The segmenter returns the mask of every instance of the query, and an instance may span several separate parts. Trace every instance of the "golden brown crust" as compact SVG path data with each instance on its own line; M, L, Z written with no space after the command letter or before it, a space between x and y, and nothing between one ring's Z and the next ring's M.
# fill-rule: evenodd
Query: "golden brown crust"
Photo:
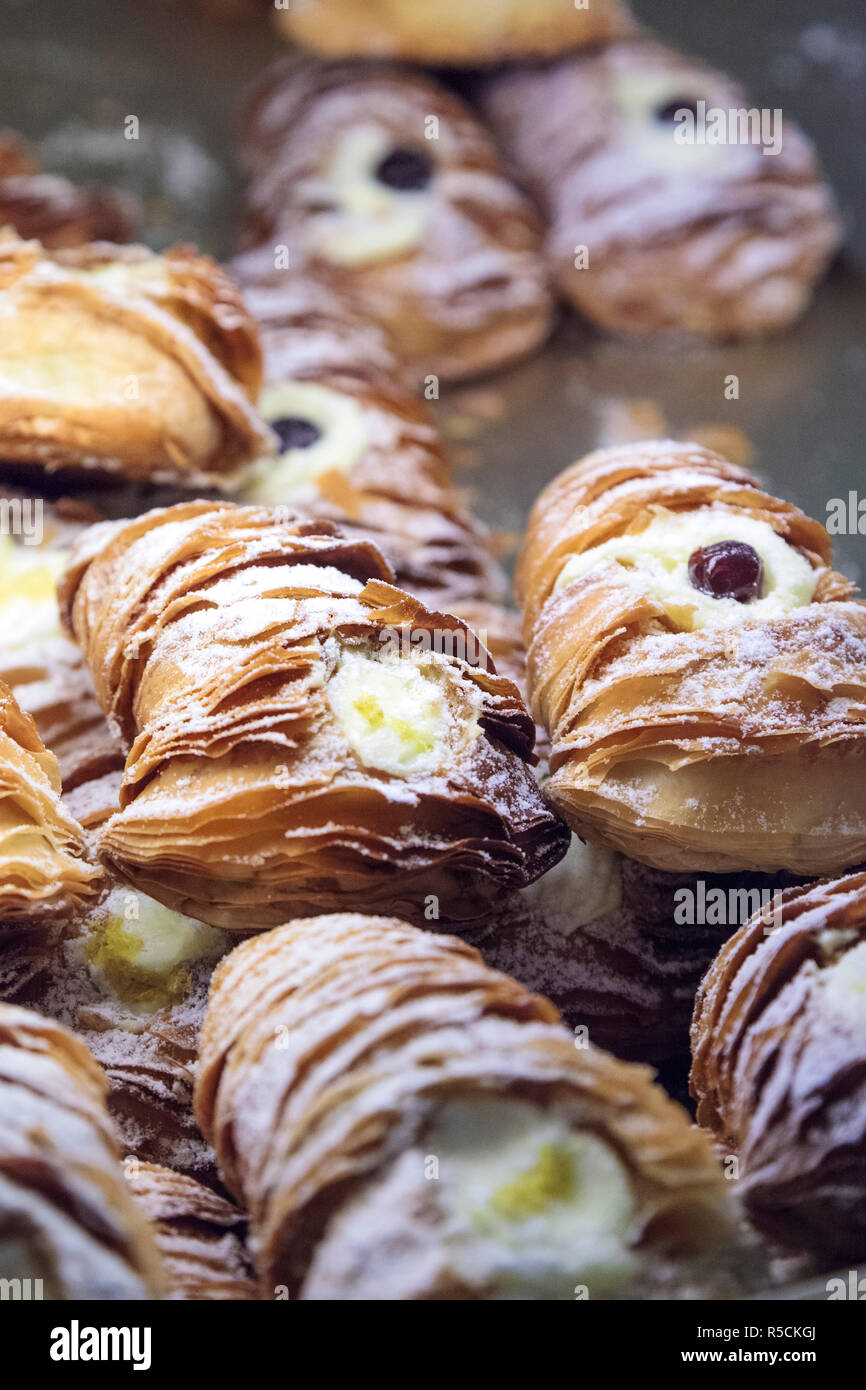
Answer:
M273 440L251 404L261 383L261 360L256 331L233 285L215 263L182 246L158 257L142 248L101 244L52 252L9 235L0 242L0 293L4 314L4 388L0 401L0 453L6 460L54 469L87 470L155 481L229 486L239 469L270 448ZM78 348L73 357L60 353L73 334Z
M204 921L236 930L272 925L292 912L340 906L357 895L423 919L433 897L444 919L475 916L508 887L527 884L563 854L567 835L539 794L530 770L533 726L514 685L491 672L487 654L458 619L431 611L391 584L388 564L368 541L344 539L328 522L281 515L280 510L198 502L150 513L132 522L94 528L74 558L62 588L61 605L93 671L98 700L130 748L121 793L121 810L100 831L100 853L125 879L151 896ZM404 777L366 766L353 752L330 705L329 685L347 652L376 657L387 651L401 661L420 656L446 703L450 759Z
M12 1264L13 1277L42 1280L41 1297L48 1299L144 1299L161 1296L165 1280L150 1230L126 1191L116 1141L104 1106L105 1082L101 1071L82 1043L62 1027L28 1010L0 1003L0 1221L4 1237L4 1275Z
M739 87L728 78L650 38L637 38L564 59L550 67L512 69L493 77L482 92L483 107L503 145L549 215L548 256L561 293L591 320L617 333L687 332L715 337L742 336L781 328L799 315L841 241L841 224L832 194L822 179L811 143L787 117L774 116L773 131L763 129L760 140L737 138L725 144L681 141L673 113L704 101L706 113L757 115ZM777 134L779 149L768 148Z
M508 61L551 57L576 47L608 41L632 31L633 21L623 0L593 0L591 5L577 7L565 0L534 0L530 6L522 0L486 0L465 5L461 0L430 0L422 6L414 0L372 0L359 7L355 0L296 0L288 9L277 12L277 21L288 37L329 58L387 58L434 66L459 65L475 66Z
M170 1300L219 1301L250 1301L258 1297L250 1261L244 1245L246 1217L227 1200L191 1178L156 1164L133 1162L127 1165L127 1176L133 1197L154 1228L154 1238L167 1274Z
M56 758L45 749L31 717L20 709L9 688L0 682L0 905L0 988L6 997L18 989L37 971L65 928L95 895L102 875L86 860L83 833L59 802L60 778Z
M244 116L242 151L251 175L246 245L260 248L263 263L279 247L287 248L292 270L318 275L386 330L412 378L460 379L490 370L539 347L549 333L553 313L540 251L541 227L531 206L504 175L493 143L464 103L427 78L383 65L364 69L338 64L317 66L290 60L271 68L253 94ZM415 191L396 191L375 178L375 166L392 151L408 149L429 163L429 183ZM375 214L368 211L371 196L379 205Z
M866 1017L863 1004L865 970L855 964L866 956L866 874L860 873L787 893L778 913L753 917L724 946L705 977L697 998L692 1029L693 1061L691 1083L700 1122L740 1156L740 1185L750 1217L764 1232L784 1245L807 1249L824 1260L860 1257L866 1247Z
M416 931L397 920L345 915L295 922L245 943L229 955L214 975L196 1082L196 1115L217 1149L225 1181L249 1206L262 1287L282 1286L304 1298L305 1276L329 1218L422 1135L440 1106L450 1099L523 1098L541 1107L561 1105L576 1129L587 1128L613 1145L625 1161L641 1212L634 1226L647 1278L660 1251L679 1253L717 1247L731 1236L726 1194L710 1150L681 1110L652 1085L650 1074L595 1049L577 1050L550 1003L484 966L476 951L459 940ZM427 1286L392 1290L392 1297L485 1297L485 1291L439 1266Z
M830 542L825 529L788 504L767 494L741 470L696 445L659 442L600 451L567 470L537 499L518 571L518 591L525 606L525 634L529 642L529 683L534 715L552 734L550 796L575 830L656 867L669 870L830 872L862 861L866 852L866 780L862 775L866 741L866 607L853 600L853 585L830 569ZM707 507L764 522L806 560L816 576L813 601L764 620L750 620L748 604L734 626L679 630L639 569L624 583L622 567L608 561L556 591L564 562L613 537L641 531L659 511L690 514Z
M263 415L279 434L280 420L311 421L319 436L310 448L286 448L253 471L241 493L244 500L301 506L305 512L335 521L347 535L374 540L393 567L397 583L432 608L454 611L460 603L493 599L504 595L506 579L491 552L490 537L470 513L453 482L432 417L426 405L404 385L378 331L355 314L347 304L315 281L292 273L253 290L246 300L259 320L265 363L266 388L259 403Z

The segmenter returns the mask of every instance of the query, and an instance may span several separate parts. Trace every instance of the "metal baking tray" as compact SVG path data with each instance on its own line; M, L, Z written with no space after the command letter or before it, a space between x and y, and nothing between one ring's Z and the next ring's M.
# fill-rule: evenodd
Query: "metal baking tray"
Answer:
M634 0L635 11L658 34L738 76L761 104L781 107L814 138L847 220L847 246L805 317L782 335L758 342L694 348L628 343L602 336L565 313L553 340L539 357L466 388L445 393L436 407L460 477L482 518L506 537L519 535L538 490L568 463L599 444L658 429L686 438L696 429L732 430L749 440L755 469L774 488L823 521L833 498L866 495L862 453L866 433L866 73L866 13L860 0L787 0L784 5L757 6L749 0ZM274 30L266 8L240 23L221 22L191 0L143 0L134 6L111 0L0 0L0 125L16 128L35 143L46 171L129 189L143 202L139 238L159 249L178 240L192 241L219 258L234 250L242 185L233 157L235 116L243 87L286 46ZM836 537L839 568L866 582L866 534ZM825 1276L764 1293L765 1298L824 1300ZM724 384L730 373L740 378L740 399L726 400ZM128 139L129 115L138 117L138 139Z

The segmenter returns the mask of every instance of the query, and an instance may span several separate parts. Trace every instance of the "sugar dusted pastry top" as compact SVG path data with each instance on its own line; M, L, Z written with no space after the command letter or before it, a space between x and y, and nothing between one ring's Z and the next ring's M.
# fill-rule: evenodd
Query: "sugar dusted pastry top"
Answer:
M82 542L62 587L66 618L88 656L99 700L129 747L119 812L100 832L100 852L128 882L178 910L232 930L271 925L307 905L335 905L362 891L370 902L386 901L419 918L435 899L443 916L478 914L501 890L529 882L563 854L567 835L544 802L529 768L535 731L515 686L491 670L487 653L459 619L433 612L391 584L388 564L367 540L343 538L329 523L262 508L200 502L149 513L135 521L98 527Z
M680 1278L694 1275L693 1258L722 1259L733 1238L733 1203L708 1147L681 1110L651 1084L649 1073L592 1048L578 1050L549 1003L485 966L476 952L460 940L415 930L396 920L343 914L289 924L237 947L215 973L195 1089L197 1115L216 1147L225 1181L249 1206L259 1276L265 1292L281 1286L300 1298L574 1298L576 1284L602 1296L634 1286L659 1287L680 1260Z
M831 540L822 526L764 490L747 473L697 445L661 441L601 450L569 468L544 491L534 507L518 570L518 592L523 602L532 708L552 739L550 795L574 828L661 869L821 873L855 864L866 855L866 797L861 765L866 752L866 610L848 580L831 569Z
M346 534L373 539L391 563L398 584L433 608L454 613L462 602L501 597L506 586L485 528L471 515L452 479L429 408L403 382L383 335L314 277L291 271L247 291L248 305L259 318L266 378L259 409L279 440L277 457L263 457L246 477L240 496L243 501L296 506L336 522Z
M255 89L244 114L240 149L250 174L245 244L260 248L263 261L287 247L291 266L320 276L386 330L413 380L434 374L451 381L496 366L541 344L551 325L551 305L540 251L541 226L527 199L505 175L494 144L468 106L429 78L385 65L309 64L290 59L271 68Z
M11 461L56 468L93 470L155 481L227 485L242 466L272 446L271 436L251 405L261 383L261 357L256 332L235 288L212 261L182 246L157 257L143 248L98 244L54 253L9 235L0 242L0 302L5 320L0 353L0 455ZM77 352L69 354L67 345L73 336Z
M0 1004L0 1243L5 1278L42 1280L41 1297L52 1300L139 1300L162 1296L164 1276L151 1232L126 1190L117 1143L105 1109L105 1078L85 1046L73 1034L28 1009Z
M859 1257L866 1239L866 1098L863 1079L866 1054L866 874L857 873L787 893L775 913L755 916L726 942L705 977L696 1001L692 1030L692 1091L698 1103L698 1120L740 1157L741 1184L752 1220L773 1239L787 1246L809 1249L824 1261Z
M676 330L722 337L768 331L791 322L805 307L813 286L841 242L841 227L833 195L822 179L811 143L785 112L756 138L684 140L681 110L712 115L754 111L756 106L731 79L651 38L639 37L568 57L548 67L513 68L494 76L482 91L483 106L508 155L545 206L550 218L548 249L562 293L591 319L616 332L641 335Z

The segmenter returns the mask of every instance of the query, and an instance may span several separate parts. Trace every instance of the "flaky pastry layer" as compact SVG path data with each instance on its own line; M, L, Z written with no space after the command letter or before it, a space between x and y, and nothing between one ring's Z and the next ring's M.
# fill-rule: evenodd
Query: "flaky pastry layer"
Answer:
M129 748L118 813L100 830L100 851L108 865L141 891L204 922L237 930L273 925L293 912L339 907L358 898L424 920L476 916L503 890L530 882L563 854L568 834L540 796L529 766L534 738L532 723L512 682L493 674L487 653L458 619L430 611L390 583L390 567L370 542L343 538L330 524L268 509L198 502L149 513L134 521L95 527L78 549L61 590L66 619L89 661L99 702ZM401 682L416 693L402 714L388 704ZM384 680L392 696L362 685Z
M577 1050L550 1003L483 965L477 952L458 939L419 932L396 920L347 914L295 922L239 946L214 975L196 1082L196 1110L203 1129L215 1145L225 1182L250 1210L255 1256L263 1288L286 1287L291 1297L351 1296L336 1261L330 1274L309 1274L320 1245L334 1246L328 1232L348 1203L359 1212L380 1175L414 1147L451 1101L484 1104L521 1099L536 1107L539 1120L555 1107L575 1132L589 1132L613 1147L627 1170L636 1213L629 1235L645 1278L651 1281L654 1261L720 1249L732 1236L727 1195L709 1148L678 1107L652 1085L650 1073L592 1048ZM402 1286L394 1281L373 1219L361 1243L359 1273L362 1282L378 1270L390 1298L485 1298L496 1292L459 1275L442 1251ZM405 1213L404 1238L426 1249L435 1237L435 1219L416 1208Z
M518 593L524 605L532 712L552 735L549 792L574 829L661 869L825 873L861 862L866 854L866 610L848 581L830 568L831 544L824 527L765 491L749 475L698 445L658 442L599 451L563 472L537 499L518 569ZM687 520L707 516L734 535L745 518L771 540L780 537L812 584L812 600L758 621L744 602L726 624L688 630L657 594L649 571L602 558L581 576L556 588L569 562L616 538L638 539L661 514Z
M692 1091L698 1103L698 1120L739 1156L741 1188L752 1222L781 1245L807 1250L824 1261L861 1257L866 1249L866 890L866 874L860 873L787 893L778 917L757 914L724 945L707 973L697 997L692 1027Z
M38 1290L20 1296L56 1300L136 1300L160 1297L165 1286L161 1262L148 1225L134 1205L123 1176L118 1146L105 1107L105 1082L101 1071L84 1045L67 1030L29 1010L0 1003L0 1220L4 1249L4 1274L14 1279L42 1281Z

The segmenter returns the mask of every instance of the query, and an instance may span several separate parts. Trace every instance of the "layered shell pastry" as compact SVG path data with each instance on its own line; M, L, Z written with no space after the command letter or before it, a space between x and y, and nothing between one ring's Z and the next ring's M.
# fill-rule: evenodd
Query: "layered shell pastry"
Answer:
M203 1129L215 1145L226 1184L251 1213L252 1245L265 1293L304 1299L570 1299L663 1293L673 1276L697 1288L724 1287L742 1256L736 1199L721 1175L706 1139L652 1081L650 1073L592 1047L579 1052L550 1004L484 965L477 953L458 939L418 931L395 919L338 915L292 923L237 947L216 970L203 1032L195 1105Z
M391 584L391 568L371 542L344 538L331 526L280 510L194 502L95 527L75 551L60 593L66 622L90 662L98 700L128 748L118 811L100 830L99 853L123 880L174 909L232 931L266 927L299 912L340 907L358 897L421 920L477 917L503 891L530 883L564 854L569 834L539 793L530 767L535 731L515 685L492 672L486 651L460 620L433 612Z
M740 1188L752 1221L779 1245L807 1250L824 1263L860 1258L866 1239L866 1096L864 1090L866 1039L866 875L859 873L786 894L778 925L770 931L759 913L726 942L702 983L695 1005L691 1086L698 1105L698 1119L738 1160L741 1166Z
M325 59L294 55L265 72L241 111L239 153L248 179L239 245L223 266L187 244L156 251L127 243L135 210L124 197L41 174L23 141L0 132L0 1284L22 1279L44 1299L227 1301L694 1299L767 1295L793 1267L803 1275L866 1256L866 605L834 564L828 530L703 443L631 440L578 460L541 490L523 536L510 608L500 537L477 518L456 469L537 408L541 367L459 393L472 428L437 427L439 387L494 370L542 346L554 322L554 290L600 327L643 337L673 330L721 340L791 324L839 243L839 219L808 140L792 125L732 143L680 138L684 118L744 105L735 83L637 31L620 1L299 0L275 12L278 28ZM559 341L562 391L595 363ZM609 344L619 400L641 351ZM474 68L436 78L399 62ZM479 445L449 459L448 438Z
M486 81L481 94L482 106L511 160L538 198L549 220L547 253L559 290L586 318L613 332L637 335L678 332L720 338L763 333L787 325L806 308L814 285L841 242L841 228L834 198L822 177L810 141L781 110L760 112L733 80L649 37L639 37L564 58L549 66L510 68Z
M505 174L492 139L463 102L430 79L399 68L309 64L288 59L268 72L252 95L243 117L241 151L249 176L246 246L260 248L261 273L271 278L282 267L319 276L387 331L412 378L464 379L502 365L542 345L552 325L552 307L541 249L542 227L531 204Z
M273 439L252 405L261 386L261 356L257 336L235 287L212 260L182 247L157 256L144 248L97 244L53 252L7 233L0 240L0 307L4 328L0 354L0 458L41 471L70 470L192 486L228 487L239 470L272 447Z
M345 534L373 538L393 567L397 582L431 607L460 613L462 603L503 599L507 580L492 554L492 540L471 513L453 481L444 450L428 408L405 384L384 335L353 311L350 304L314 278L296 273L270 285L255 282L257 258L239 257L232 268L242 276L247 304L258 320L264 357L265 383L258 407L278 440L278 457L264 456L248 474L238 495L245 501L288 505L335 521Z
M698 445L658 442L603 450L570 467L544 490L534 507L519 566L518 586L523 601L532 709L551 736L549 793L576 832L663 870L825 873L854 865L866 858L866 610L849 581L832 569L831 541L824 527L766 491L744 471Z

